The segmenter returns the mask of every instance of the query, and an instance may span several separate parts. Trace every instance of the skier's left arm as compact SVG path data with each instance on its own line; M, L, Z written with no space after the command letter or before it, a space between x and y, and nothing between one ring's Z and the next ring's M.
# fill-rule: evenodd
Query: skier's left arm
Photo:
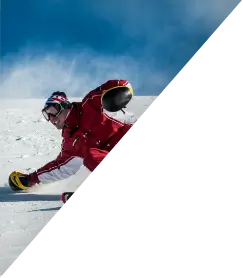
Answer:
M96 109L102 111L103 108L102 103L102 99L108 92L110 93L116 94L116 89L119 88L123 87L128 89L131 93L133 96L133 89L131 85L127 80L116 79L114 80L109 80L106 82L102 84L102 85L91 91L86 95L82 102L83 104L83 106L88 103L90 105Z
M75 156L68 151L62 150L62 152L58 155L56 159L48 163L44 166L40 168L36 171L28 175L28 184L31 185L42 183L49 183L65 179L75 174L80 168L83 164L83 160L81 157Z

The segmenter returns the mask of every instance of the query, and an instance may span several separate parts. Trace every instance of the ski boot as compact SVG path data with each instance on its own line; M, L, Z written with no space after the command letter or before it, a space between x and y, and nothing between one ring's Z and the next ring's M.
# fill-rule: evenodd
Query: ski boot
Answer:
M65 204L72 198L75 192L66 192L62 193L62 202Z

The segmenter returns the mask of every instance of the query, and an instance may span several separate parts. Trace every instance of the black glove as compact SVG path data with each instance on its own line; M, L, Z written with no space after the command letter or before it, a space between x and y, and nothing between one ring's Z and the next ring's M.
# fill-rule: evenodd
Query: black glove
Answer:
M126 107L126 106L130 101L133 95L132 90L131 91L128 87L124 86L125 87L116 87L109 90L105 92L104 93L101 100L103 108L108 111L111 112L116 112Z
M30 175L25 174L20 172L15 171L11 173L9 177L9 185L13 191L20 191L30 189L28 188L34 184L32 184L30 182Z
M20 181L24 186L28 186L28 175L24 174L18 176Z

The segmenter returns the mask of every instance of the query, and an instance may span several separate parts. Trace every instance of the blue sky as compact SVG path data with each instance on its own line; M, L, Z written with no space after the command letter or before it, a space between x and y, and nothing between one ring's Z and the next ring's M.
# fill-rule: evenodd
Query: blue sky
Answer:
M33 97L48 96L52 90L64 90L71 96L81 96L94 87L110 78L127 78L134 87L136 95L158 95L168 84L203 44L240 1L236 0L169 0L131 0L117 1L105 0L101 1L63 0L44 0L40 1L26 0L1 0L1 95L8 96L21 95L27 97Z

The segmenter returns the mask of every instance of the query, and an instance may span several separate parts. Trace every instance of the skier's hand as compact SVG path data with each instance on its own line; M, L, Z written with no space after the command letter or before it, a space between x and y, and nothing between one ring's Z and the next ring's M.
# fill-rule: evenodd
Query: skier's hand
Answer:
M17 171L18 177L19 179L22 184L22 185L27 186L28 186L28 175L23 173L18 173Z
M28 188L28 175L25 174L20 172L15 171L11 173L9 177L9 185L12 189L12 190L16 191L27 190Z
M15 191L26 190L30 187L38 183L39 183L39 181L37 173L35 172L31 174L26 174L19 172L15 171L11 173L9 177L9 186Z
M32 186L40 183L37 173L38 172L34 172L30 174L27 176L28 184L28 186Z
M118 87L115 87L103 92L101 100L103 108L108 111L111 112L116 112L123 109L124 108L126 108L126 106L130 101L133 95L133 91L131 87L129 86L122 86Z

